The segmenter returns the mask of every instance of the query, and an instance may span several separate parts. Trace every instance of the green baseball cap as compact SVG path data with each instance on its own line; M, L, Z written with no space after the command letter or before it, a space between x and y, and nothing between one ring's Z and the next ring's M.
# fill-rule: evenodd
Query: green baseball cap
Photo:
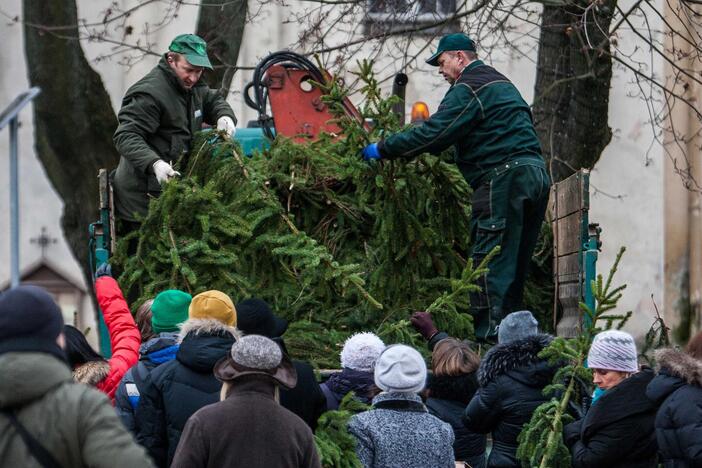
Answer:
M476 50L474 41L467 35L463 33L454 33L442 37L439 42L437 51L428 59L426 61L429 65L438 66L438 59L443 52L450 51L470 51L475 52Z
M186 59L191 65L199 67L213 68L209 60L206 50L207 44L201 37L193 34L182 34L174 38L169 47L170 51L184 55Z

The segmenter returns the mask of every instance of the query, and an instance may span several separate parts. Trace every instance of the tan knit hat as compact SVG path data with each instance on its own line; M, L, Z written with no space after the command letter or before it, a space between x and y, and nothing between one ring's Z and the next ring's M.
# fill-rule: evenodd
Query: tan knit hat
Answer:
M189 319L213 319L223 323L229 326L236 326L237 318L235 306L229 296L220 291L215 290L211 290L199 294L194 297L189 307Z

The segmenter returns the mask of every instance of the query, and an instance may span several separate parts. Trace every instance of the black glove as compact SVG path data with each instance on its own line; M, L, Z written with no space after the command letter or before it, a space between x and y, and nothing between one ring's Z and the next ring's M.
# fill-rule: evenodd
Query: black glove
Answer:
M434 324L430 313L423 311L418 311L414 312L410 320L413 327L427 340L431 339L439 331Z
M111 267L109 263L102 263L97 269L95 273L95 277L96 279L103 276L107 276L112 277Z

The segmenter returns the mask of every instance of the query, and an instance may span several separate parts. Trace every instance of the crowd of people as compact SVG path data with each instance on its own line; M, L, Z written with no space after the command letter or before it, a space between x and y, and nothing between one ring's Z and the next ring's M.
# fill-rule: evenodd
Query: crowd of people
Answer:
M552 382L560 364L549 363L539 355L554 337L539 332L539 323L529 311L512 312L499 323L497 343L480 357L474 345L437 330L429 313L417 312L410 319L431 350L430 367L418 350L404 344L387 344L371 332L356 333L347 339L340 354L340 370L320 384L310 363L291 359L283 339L289 323L274 313L266 302L253 298L234 303L227 294L212 289L194 296L179 290L164 290L138 308L134 317L107 264L96 272L95 292L110 335L112 354L108 360L93 350L80 330L63 323L61 311L47 292L35 286L22 285L0 294L0 465L52 467L321 467L314 436L320 414L337 408L349 392L370 408L351 417L347 427L356 443L356 456L364 467L521 467L522 463L517 457L518 437L537 407L547 400L542 390ZM702 467L702 332L693 337L683 350L671 348L656 351L657 370L639 365L635 339L621 330L607 330L595 335L586 363L592 371L593 397L571 412L575 420L563 428L563 441L570 450L572 467Z

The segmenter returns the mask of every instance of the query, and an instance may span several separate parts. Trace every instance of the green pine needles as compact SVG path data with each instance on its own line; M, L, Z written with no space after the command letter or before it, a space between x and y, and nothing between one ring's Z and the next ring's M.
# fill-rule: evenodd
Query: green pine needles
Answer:
M579 303L584 315L582 334L572 339L557 337L538 355L553 365L560 365L551 385L544 388L543 395L552 397L549 401L539 406L534 413L531 420L523 429L518 439L520 444L517 453L524 466L547 468L563 468L570 467L570 453L563 441L562 435L563 427L574 419L568 410L573 406L579 406L585 393L589 394L592 377L591 371L585 367L585 361L594 335L601 331L612 327L621 328L631 315L630 311L622 315L608 313L615 308L626 285L612 287L612 281L625 249L621 248L605 282L600 274L592 284L596 305L594 311L584 303ZM600 322L604 322L604 327L597 327Z
M343 112L342 100L349 92L335 79L319 84L326 93L324 100L342 131L342 135L323 135L316 141L300 145L280 135L267 150L246 158L237 144L213 132L202 132L196 136L191 154L177 164L182 176L164 186L161 196L153 201L138 233L137 255L126 256L127 238L121 240L115 262L121 264L123 273L119 279L124 290L136 291L140 298L135 306L165 289L176 288L195 294L212 288L228 293L235 301L254 296L268 301L276 312L297 324L285 335L289 348L318 366L338 365L338 345L353 331L375 331L389 342L422 343L407 320L413 310L430 310L441 328L454 336L470 338L473 332L467 295L486 268L488 261L476 266L466 259L469 249L470 189L458 170L447 158L425 154L415 159L366 163L360 156L360 149L370 141L377 141L382 133L399 130L399 122L390 109L397 98L382 98L369 61L358 66L364 101L360 108L364 118L375 123L371 129ZM322 335L336 339L334 350Z
M356 456L355 449L355 439L347 430L348 421L353 415L370 409L370 406L356 400L353 392L349 392L342 400L338 410L325 412L320 418L315 433L315 441L322 466L340 468L362 468L363 466Z

